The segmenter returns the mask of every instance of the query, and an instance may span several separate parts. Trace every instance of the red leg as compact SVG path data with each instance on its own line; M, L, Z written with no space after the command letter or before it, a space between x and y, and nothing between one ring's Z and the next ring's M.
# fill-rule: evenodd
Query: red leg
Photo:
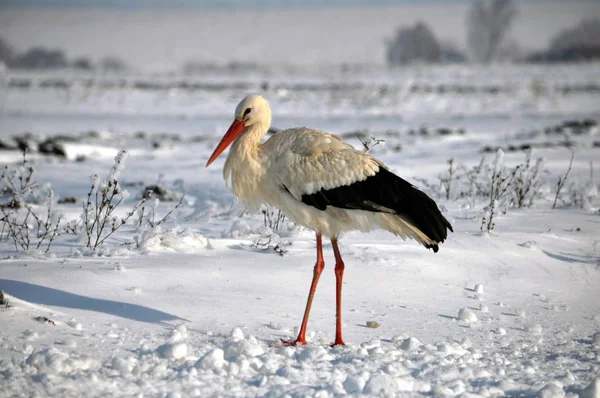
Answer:
M336 284L336 333L335 340L332 346L341 345L345 345L342 336L342 282L344 271L345 265L342 259L337 242L337 238L333 237L331 240L336 262L335 266Z
M283 345L288 346L294 346L298 344L306 344L306 332L309 315L314 296L319 279L324 267L324 263L322 249L322 239L321 234L317 233L316 237L317 253L317 258L313 273L313 277L305 310L299 334L296 340L290 341L282 340Z

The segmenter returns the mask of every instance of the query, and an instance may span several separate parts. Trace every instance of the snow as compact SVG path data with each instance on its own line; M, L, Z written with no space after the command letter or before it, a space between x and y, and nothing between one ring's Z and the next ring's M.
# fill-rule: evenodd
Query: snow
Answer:
M582 397L580 398L596 398L600 397L600 378L595 378L582 392L580 396Z
M61 234L48 252L17 253L5 234L0 243L0 285L5 301L0 310L0 396L249 396L481 396L598 397L600 389L599 212L596 130L555 136L544 131L567 120L600 119L599 92L562 94L551 89L565 82L599 85L595 66L505 67L486 71L502 87L520 86L519 82L540 79L550 90L536 99L524 87L496 97L482 90L458 99L447 93L412 94L400 90L405 78L462 84L469 79L478 88L488 81L483 67L345 74L335 79L369 83L379 80L403 95L367 97L367 91L303 90L288 88L284 98L274 90L263 93L272 102L275 128L305 125L344 135L358 149L362 144L350 134L359 130L386 140L371 150L392 169L429 193L439 204L455 230L436 254L380 231L345 234L339 241L346 265L343 294L344 347L330 347L335 331L335 281L331 243L324 241L325 266L310 316L306 346L281 347L281 339L296 338L315 261L314 233L283 222L277 229L264 215L238 207L222 179L222 157L206 170L204 163L230 122L235 104L244 94L233 88L163 97L161 91L122 90L122 107L112 101L110 87L80 99L68 98L51 88L8 88L0 121L0 139L27 131L45 138L58 135L70 136L65 159L31 152L37 182L50 183L58 201L55 208L68 220L78 220L93 175L108 176L120 149L127 149L127 164L113 171L129 194L114 213L121 218L140 200L145 186L164 185L179 196L186 192L181 204L161 225L154 225L176 206L177 202L150 201L140 226L137 213L96 252L86 250L81 234ZM540 192L532 207L499 211L492 232L480 232L485 201L438 191L439 177L448 172L448 157L467 170L481 162L492 167L498 148L503 150L502 164L511 167L524 161L525 155L508 147L536 143L531 161L543 156ZM552 209L557 180L568 167L572 148L576 154L562 200ZM16 168L22 157L17 151L0 150L1 164ZM309 77L283 73L269 79L288 84ZM436 128L465 129L464 134L437 135ZM317 75L310 78L319 87L328 80ZM235 77L255 84L256 75ZM569 138L572 146L549 146ZM60 201L74 196L76 204Z
M417 349L421 344L416 338L410 337L401 342L400 347L402 349L407 351L411 351Z
M189 228L183 229L179 227L173 227L164 231L159 227L147 230L141 234L139 241L139 247L150 252L167 251L186 253L194 253L206 251L210 248L208 241L203 237L195 233Z
M475 313L467 308L463 308L459 310L458 315L458 319L467 323L473 323L477 321L478 319Z

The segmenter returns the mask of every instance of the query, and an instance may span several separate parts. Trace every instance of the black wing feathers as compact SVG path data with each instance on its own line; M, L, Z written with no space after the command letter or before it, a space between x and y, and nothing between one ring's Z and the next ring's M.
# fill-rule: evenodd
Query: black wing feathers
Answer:
M388 212L399 216L420 230L432 240L438 242L443 242L447 236L447 229L453 231L452 226L440 212L435 202L424 193L406 181L382 167L376 174L364 180L348 185L326 190L322 189L316 193L302 196L302 202L323 211L329 206L347 209L356 209L377 212ZM437 252L437 244L430 247Z

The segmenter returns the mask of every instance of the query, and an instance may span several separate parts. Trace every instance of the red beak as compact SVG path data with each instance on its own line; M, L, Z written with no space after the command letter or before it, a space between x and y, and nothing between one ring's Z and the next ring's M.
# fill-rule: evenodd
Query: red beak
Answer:
M244 120L234 120L230 127L217 146L213 153L210 157L206 165L207 168L244 130Z

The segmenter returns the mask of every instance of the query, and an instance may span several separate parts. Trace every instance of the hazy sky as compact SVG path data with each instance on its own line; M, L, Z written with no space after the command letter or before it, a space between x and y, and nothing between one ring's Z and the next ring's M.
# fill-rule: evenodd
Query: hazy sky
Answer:
M358 0L309 0L310 6L299 7L300 0L260 0L252 2L237 0L108 0L0 0L0 35L20 52L35 46L64 49L69 57L86 56L96 60L107 55L118 56L130 64L153 70L164 70L176 68L189 61L226 63L233 60L246 62L288 64L355 63L383 63L385 59L385 40L392 37L399 26L411 25L420 20L428 23L440 41L453 43L464 48L466 33L466 17L471 1L402 1L380 0L378 5ZM600 18L600 1L554 1L516 1L519 13L508 36L525 49L543 49L551 37L561 30L575 25L585 18ZM243 2L244 6L225 6ZM143 3L140 9L132 6ZM81 6L70 7L74 2Z
M355 5L386 5L418 3L419 0L307 0L186 0L65 0L0 0L0 6L23 8L30 7L58 7L95 8L158 8L162 9L185 8L207 9L224 8L266 8L331 7ZM421 2L439 2L444 0L421 0Z
M115 8L124 9L157 8L164 9L185 8L208 9L229 8L245 9L284 8L311 8L378 5L417 5L426 3L431 4L445 4L468 3L472 0L0 0L0 7L21 8L43 7L62 8ZM517 0L518 3L531 3L566 2L560 0ZM584 2L600 4L600 0L565 0L570 3L577 2Z

